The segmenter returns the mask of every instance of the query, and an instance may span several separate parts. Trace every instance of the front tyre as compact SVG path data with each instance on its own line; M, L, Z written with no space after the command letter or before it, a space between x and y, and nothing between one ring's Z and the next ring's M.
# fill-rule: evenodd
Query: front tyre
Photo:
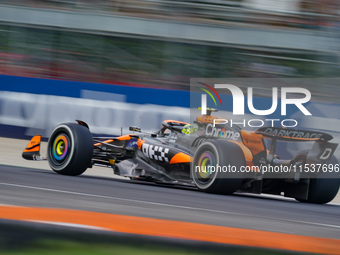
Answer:
M93 153L93 140L91 132L85 127L81 125L73 123L66 123L58 126L54 129L49 139L47 149L47 155L49 164L52 170L60 174L66 175L75 176L82 174L87 168L91 166L91 162Z
M240 173L241 166L245 166L245 160L243 152L239 146L233 143L221 140L216 140L203 143L196 150L191 167L191 176L195 184L198 189L209 193L224 194L231 194L241 187L243 174Z

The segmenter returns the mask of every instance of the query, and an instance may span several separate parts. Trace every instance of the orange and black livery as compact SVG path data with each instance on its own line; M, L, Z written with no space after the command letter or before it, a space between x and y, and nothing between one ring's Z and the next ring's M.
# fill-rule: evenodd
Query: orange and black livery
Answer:
M338 144L330 142L332 136L323 132L270 127L251 131L243 130L237 126L230 126L228 121L212 115L210 110L209 114L198 116L192 124L175 120L163 120L158 131L151 133L143 133L139 127L129 127L130 134L107 137L94 137L87 123L80 120L75 123L64 123L57 126L52 132L48 140L46 157L40 156L41 136L34 136L23 152L22 157L28 160L48 160L50 166L56 173L75 176L81 174L94 165L112 168L114 174L130 178L136 180L196 187L200 191L227 195L236 192L265 193L292 197L301 202L318 203L326 203L332 200L337 193L340 184L339 171L334 171L331 176L325 171L306 171L306 166L326 166L334 159L333 155ZM296 152L292 158L282 159L277 154L278 142L307 142L311 145L308 149ZM283 169L289 171L268 171L268 169Z

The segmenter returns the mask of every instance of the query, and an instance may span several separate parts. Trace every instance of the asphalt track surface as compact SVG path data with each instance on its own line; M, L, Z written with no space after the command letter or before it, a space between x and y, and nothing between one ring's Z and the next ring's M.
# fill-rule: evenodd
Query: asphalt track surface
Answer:
M193 188L159 185L150 183L106 177L100 177L84 175L76 177L59 175L49 170L0 165L0 218L25 220L29 218L21 207L29 207L27 212L31 211L31 215L47 215L51 208L60 214L64 213L66 218L79 218L79 212L72 210L78 210L89 213L82 218L102 218L109 217L106 222L113 222L112 228L107 224L95 223L98 228L107 226L109 230L135 233L176 237L176 232L171 233L170 229L177 224L183 228L195 230L201 235L200 230L215 233L221 230L237 234L247 239L247 235L252 236L257 235L257 239L247 243L236 243L231 241L232 244L251 245L262 242L259 246L335 254L340 254L340 205L336 204L318 205L299 203L292 199L269 196L255 196L247 194L238 194L231 196L226 196L202 193ZM299 244L294 243L298 236L309 238L305 244L314 243L323 243L324 247L319 247L319 250L307 249L298 249ZM36 218L31 220L52 222L53 218ZM124 222L136 222L130 230L125 227ZM136 232L137 224L140 229L149 228L150 232ZM152 232L153 225L156 228L163 225L161 232ZM83 225L90 225L85 220L74 222ZM216 235L214 240L202 239L206 241L220 241ZM271 238L281 239L275 244ZM145 225L138 225L142 221L148 221ZM169 228L168 234L163 228ZM187 238L179 234L178 238ZM285 248L281 245L286 242ZM325 247L330 248L326 252Z

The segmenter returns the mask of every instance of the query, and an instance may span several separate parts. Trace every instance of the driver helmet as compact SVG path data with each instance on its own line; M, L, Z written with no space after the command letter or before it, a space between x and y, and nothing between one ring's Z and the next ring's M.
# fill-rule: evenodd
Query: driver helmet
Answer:
M191 134L195 132L197 129L198 131L198 129L197 125L188 124L186 125L182 128L182 133L187 134Z

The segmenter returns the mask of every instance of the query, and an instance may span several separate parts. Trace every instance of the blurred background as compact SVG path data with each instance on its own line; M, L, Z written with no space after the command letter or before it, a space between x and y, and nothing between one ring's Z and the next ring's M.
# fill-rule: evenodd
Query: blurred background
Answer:
M280 77L292 78L305 77L335 77L339 74L340 30L340 0L189 0L185 1L175 0L94 0L0 0L0 74L112 84L137 84L143 86L189 90L190 77L220 78L237 77L275 78ZM313 94L325 94L325 88L332 96L339 87L334 85L314 88Z
M184 0L97 0L0 0L0 136L29 137L38 133L46 137L58 123L83 119L92 127L92 131L99 134L119 134L130 125L141 126L144 131L157 130L162 120L169 119L188 120L190 78L225 78L250 80L256 97L271 97L273 86L305 87L312 93L312 100L308 106L314 116L302 119L298 128L311 128L338 133L340 105L338 103L340 62L340 0ZM283 82L273 84L273 79ZM295 118L293 110L288 115Z

